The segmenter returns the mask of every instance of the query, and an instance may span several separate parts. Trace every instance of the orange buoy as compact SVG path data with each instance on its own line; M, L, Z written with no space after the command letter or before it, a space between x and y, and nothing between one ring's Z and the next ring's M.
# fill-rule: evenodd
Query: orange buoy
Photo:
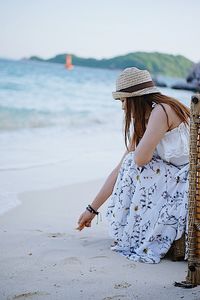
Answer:
M72 70L74 66L72 64L72 56L68 54L66 56L66 61L65 66L67 70Z

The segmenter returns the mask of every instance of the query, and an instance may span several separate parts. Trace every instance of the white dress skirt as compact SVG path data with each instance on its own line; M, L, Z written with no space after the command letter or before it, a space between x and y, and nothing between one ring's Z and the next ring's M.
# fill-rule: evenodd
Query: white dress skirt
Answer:
M111 246L111 250L118 252L129 259L147 263L159 263L161 258L165 256L174 240L179 239L186 232L188 205L188 192L189 184L188 180L189 160L189 127L181 122L180 126L167 133L158 145L151 161L142 167L138 167L134 162L134 151L127 154L122 163L113 192L109 200L106 216L108 221L109 231L110 236L114 239L115 245Z

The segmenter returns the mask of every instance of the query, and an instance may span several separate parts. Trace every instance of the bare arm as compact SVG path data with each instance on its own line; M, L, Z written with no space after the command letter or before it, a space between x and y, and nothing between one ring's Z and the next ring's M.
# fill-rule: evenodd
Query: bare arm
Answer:
M100 190L91 204L92 208L96 210L97 211L100 207L109 197L112 193L118 174L120 168L123 160L125 156L128 152L126 151L122 158L120 162L116 167L111 173L106 180L104 184ZM82 230L85 226L90 228L92 219L95 217L95 214L88 212L90 211L85 210L85 212L83 212L79 218L78 222L78 226L77 228L78 230Z
M167 118L165 113L163 109L160 105L157 105L153 110L151 113L146 130L142 138L137 146L135 150L134 159L135 163L139 166L142 166L148 163L152 158L155 149L157 145L164 135L168 129ZM165 106L169 117L169 121L171 121L171 109L169 106Z
M91 204L92 207L96 210L98 210L103 203L109 198L112 193L114 187L122 162L124 158L127 153L126 151L120 162L117 166L110 174L106 180L104 184L97 195L94 200Z

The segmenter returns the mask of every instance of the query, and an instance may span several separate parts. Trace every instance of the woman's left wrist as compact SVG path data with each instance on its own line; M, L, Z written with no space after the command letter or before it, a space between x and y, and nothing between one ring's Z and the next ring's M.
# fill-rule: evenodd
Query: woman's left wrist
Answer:
M96 209L94 209L92 205L88 204L88 206L86 208L88 211L96 215L100 214L99 213Z

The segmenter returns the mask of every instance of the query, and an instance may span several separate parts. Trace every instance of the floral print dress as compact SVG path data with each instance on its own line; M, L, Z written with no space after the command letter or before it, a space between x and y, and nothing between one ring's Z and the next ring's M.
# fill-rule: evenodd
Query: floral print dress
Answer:
M134 162L134 151L128 153L123 160L113 192L109 200L106 216L108 221L110 236L115 240L115 245L111 246L111 250L118 252L123 255L132 260L148 263L159 263L161 258L167 253L173 241L179 239L186 230L188 203L188 173L189 165L188 161L189 151L189 126L182 125L171 132L168 132L156 149L152 160L147 164L142 167L138 167ZM176 146L177 151L173 153L169 151L173 140L173 144L179 142ZM175 163L177 158L181 165ZM168 153L168 157L166 159L166 153ZM159 147L163 146L161 151ZM183 156L181 161L181 154Z

